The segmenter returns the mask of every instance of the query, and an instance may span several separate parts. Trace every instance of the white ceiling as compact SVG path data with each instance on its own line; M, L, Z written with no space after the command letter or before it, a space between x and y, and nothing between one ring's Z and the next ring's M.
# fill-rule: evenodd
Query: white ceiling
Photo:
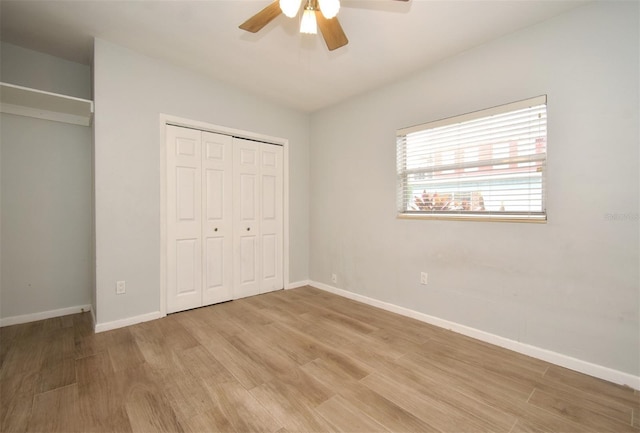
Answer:
M585 4L585 1L527 0L412 0L406 2L387 0L344 0L338 16L350 43L346 46L329 53L320 35L301 35L298 31L298 18L289 19L281 15L255 35L238 29L238 25L268 4L270 0L152 1L56 1L0 0L0 36L3 41L88 65L92 57L92 38L97 37L193 70L295 109L311 112L410 74L438 61Z

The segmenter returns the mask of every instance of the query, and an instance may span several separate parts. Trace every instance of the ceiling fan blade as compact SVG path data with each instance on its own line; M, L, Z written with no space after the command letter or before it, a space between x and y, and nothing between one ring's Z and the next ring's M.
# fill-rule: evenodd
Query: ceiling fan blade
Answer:
M348 40L337 18L326 19L320 11L315 10L316 20L324 39L328 49L332 51L345 45L348 44Z
M281 10L279 4L279 0L276 0L267 6L262 10L250 18L238 27L249 32L256 33L279 15L281 14Z

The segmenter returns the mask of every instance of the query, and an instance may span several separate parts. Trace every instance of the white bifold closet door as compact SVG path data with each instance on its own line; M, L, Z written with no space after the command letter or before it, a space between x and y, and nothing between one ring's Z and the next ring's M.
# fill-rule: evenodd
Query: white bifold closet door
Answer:
M234 232L234 297L239 298L277 290L283 288L283 241L282 236L283 206L283 184L282 178L283 166L282 147L253 141L235 138L233 146Z
M167 126L167 313L175 312L283 288L282 243L283 220L282 147L183 127Z

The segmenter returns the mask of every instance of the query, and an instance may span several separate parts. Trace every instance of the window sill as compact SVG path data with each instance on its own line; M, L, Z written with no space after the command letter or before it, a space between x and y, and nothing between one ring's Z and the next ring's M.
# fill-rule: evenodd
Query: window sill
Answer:
M547 224L547 216L537 216L533 217L529 216L505 215L458 214L435 214L413 213L399 213L396 217L399 219L418 220L435 220L458 221L494 222L511 222L524 223Z

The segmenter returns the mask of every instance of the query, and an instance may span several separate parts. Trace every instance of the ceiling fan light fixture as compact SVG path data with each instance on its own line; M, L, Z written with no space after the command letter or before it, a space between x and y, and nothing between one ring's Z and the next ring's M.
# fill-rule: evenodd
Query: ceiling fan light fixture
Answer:
M320 9L322 13L325 18L330 19L334 18L337 14L340 8L340 0L318 0Z
M284 15L290 18L295 17L298 13L302 0L279 0L279 5L281 10Z
M303 13L300 26L300 32L308 34L317 34L317 24L316 20L315 11L310 7L306 7Z

